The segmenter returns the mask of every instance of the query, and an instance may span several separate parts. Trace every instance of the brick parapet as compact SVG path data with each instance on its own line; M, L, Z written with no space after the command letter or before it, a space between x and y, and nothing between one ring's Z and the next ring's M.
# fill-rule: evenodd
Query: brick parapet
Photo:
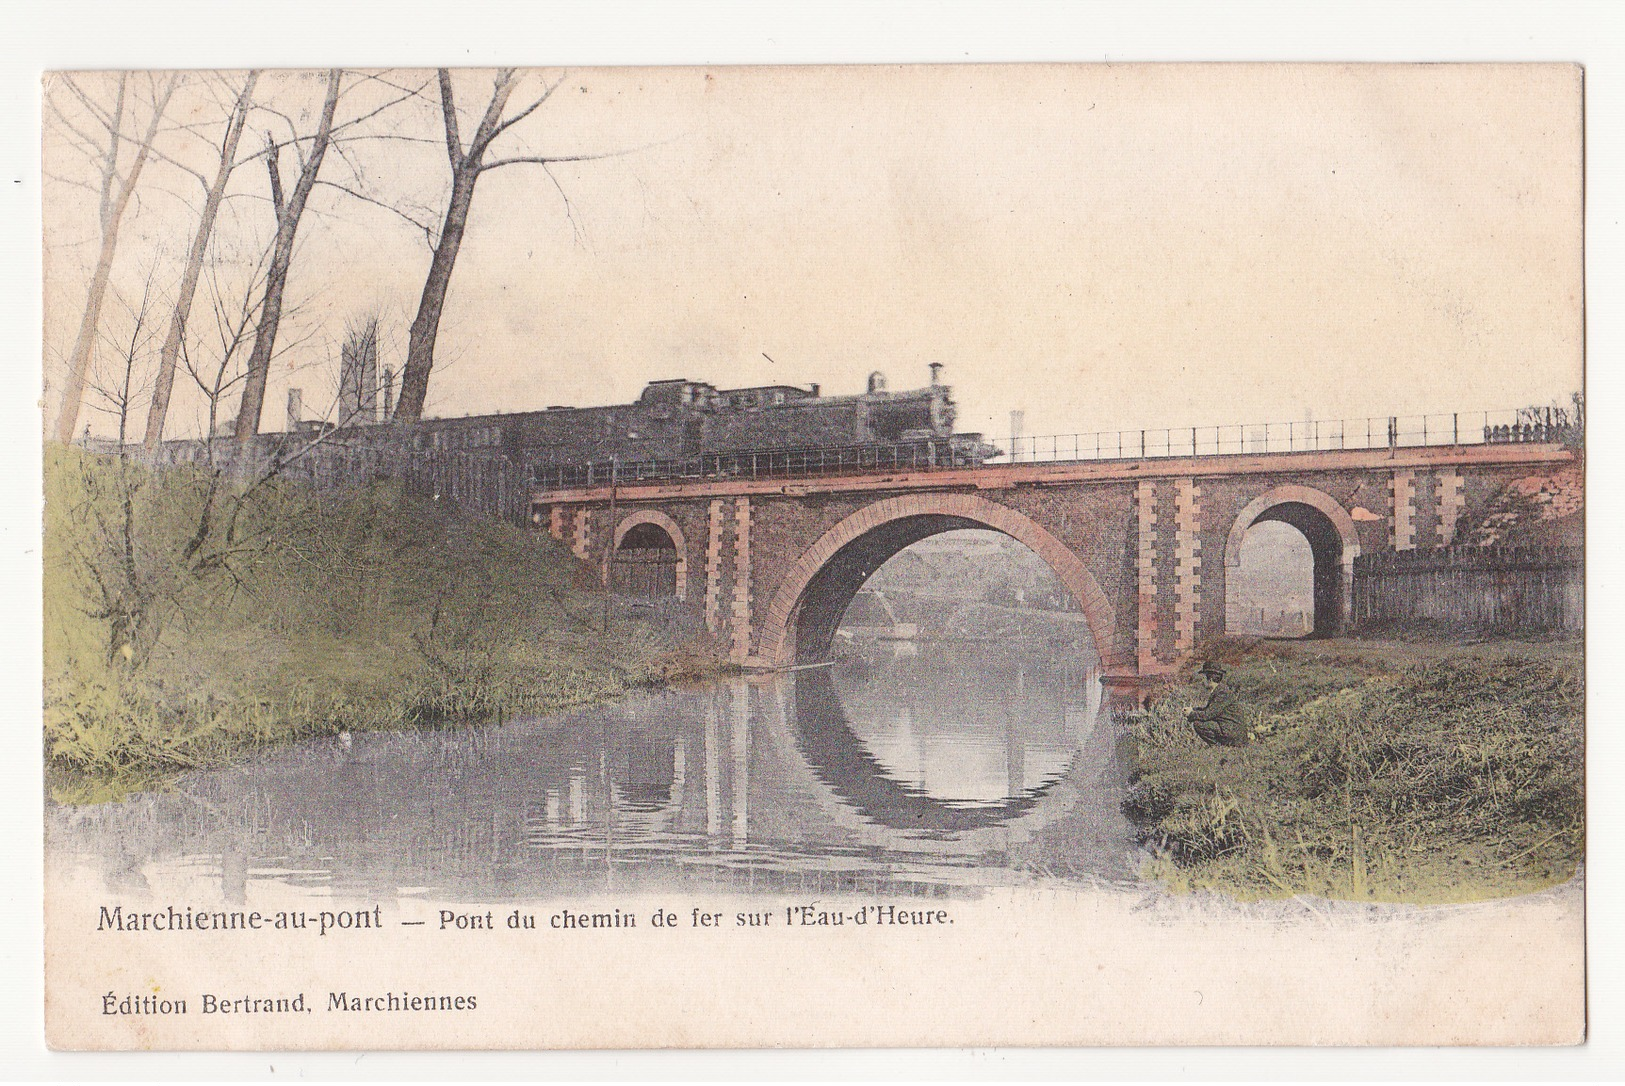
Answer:
M802 478L714 479L622 484L619 491L625 501L747 494L796 496L970 490L984 491L1037 486L1054 486L1176 478L1189 476L1237 478L1260 475L1299 478L1323 473L1354 472L1365 474L1398 470L1436 470L1444 466L1477 471L1547 465L1555 467L1574 462L1574 454L1558 444L1504 444L1331 451L1020 464L987 467ZM607 497L608 486L538 490L532 497L537 503L594 501Z

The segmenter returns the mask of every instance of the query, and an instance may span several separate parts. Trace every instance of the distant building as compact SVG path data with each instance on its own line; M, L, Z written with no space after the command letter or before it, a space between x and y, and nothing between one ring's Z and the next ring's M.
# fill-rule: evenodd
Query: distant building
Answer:
M371 322L354 331L342 346L340 380L338 395L338 417L343 425L368 425L378 420L379 379L377 349L377 322Z

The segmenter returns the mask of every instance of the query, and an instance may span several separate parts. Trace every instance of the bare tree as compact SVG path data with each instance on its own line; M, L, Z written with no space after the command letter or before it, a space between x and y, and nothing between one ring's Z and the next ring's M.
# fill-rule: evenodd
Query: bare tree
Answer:
M332 423L318 426L308 433L288 435L265 459L223 437L227 405L237 387L248 379L248 368L243 356L259 325L274 252L267 251L244 283L227 284L217 275L219 264L212 264L206 282L212 320L189 339L182 353L182 364L205 401L207 417L202 476L191 529L178 553L178 560L192 578L224 574L240 589L244 583L242 570L265 546L264 528L258 533L243 528L244 515L288 469L329 443L342 428L357 420L358 414L339 393L322 417Z
M437 70L446 150L452 174L451 190L416 315L411 326L399 400L393 418L413 422L422 416L433 364L436 339L450 280L465 232L477 182L485 172L515 164L541 165L594 160L618 154L534 155L516 154L487 158L494 141L539 109L560 85L563 77L547 85L533 102L505 117L506 106L519 81L514 69L502 69L496 74L491 96L468 145L464 148L450 71Z
M1511 427L1511 440L1559 441L1577 450L1583 449L1585 438L1585 403L1584 392L1571 392L1567 404L1554 401L1549 404L1527 406L1516 410L1516 423Z
M94 455L79 461L79 502L67 515L76 528L66 547L86 577L93 603L87 615L108 622L107 662L133 666L143 658L153 639L164 582L147 561L137 504L150 479L130 460L127 439L131 419L139 399L146 394L149 360L157 333L150 315L158 302L154 295L156 267L149 267L143 279L139 301L131 303L114 290L114 300L123 311L124 326L115 331L107 326L119 323L117 312L104 320L100 343L88 370L86 406L115 418L118 454L107 470L97 470Z
M182 77L178 72L164 77L147 74L147 95L150 112L143 134L133 138L125 134L125 124L134 121L135 110L130 106L132 74L120 73L112 106L100 104L70 75L59 76L51 90L71 96L79 107L77 119L52 95L54 120L70 141L86 151L97 151L99 160L98 211L99 248L77 335L71 352L54 434L64 444L73 440L90 365L98 337L101 312L117 248L120 225L153 148L165 110ZM125 144L133 147L133 158L123 164ZM86 128L101 128L103 139L94 138Z
M150 268L143 279L140 299L133 304L114 294L124 312L125 324L117 333L103 328L101 348L95 352L88 381L88 407L112 417L115 423L120 456L124 454L131 422L139 402L149 394L151 377L147 365L156 335L151 311L158 300L153 296L157 269Z
M308 153L297 138L291 140L300 169L292 191L285 194L280 171L280 148L269 136L265 157L277 227L271 261L267 273L254 344L247 363L244 385L236 421L235 436L238 443L247 443L258 433L269 371L282 312L283 298L297 230L331 140L342 76L341 69L330 70L320 119Z
M233 285L222 280L219 261L209 263L207 280L209 309L207 327L193 331L181 342L181 363L203 399L206 414L203 431L210 462L214 461L214 443L219 432L228 400L245 378L244 354L250 345L264 298L267 273L267 252L243 282Z
M148 449L155 448L161 441L175 377L177 362L182 350L186 329L216 218L225 194L225 189L235 166L239 143L246 122L259 72L251 71L247 75L234 103L220 144L216 169L212 181L199 174L193 174L205 189L205 200L192 240L187 262L171 316L167 334L161 349L146 424L144 441Z

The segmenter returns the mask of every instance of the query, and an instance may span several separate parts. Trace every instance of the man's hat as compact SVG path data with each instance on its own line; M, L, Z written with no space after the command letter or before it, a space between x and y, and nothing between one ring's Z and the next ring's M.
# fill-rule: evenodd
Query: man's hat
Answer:
M1203 676L1210 676L1216 680L1224 680L1227 671L1220 665L1213 661L1206 661L1198 672Z

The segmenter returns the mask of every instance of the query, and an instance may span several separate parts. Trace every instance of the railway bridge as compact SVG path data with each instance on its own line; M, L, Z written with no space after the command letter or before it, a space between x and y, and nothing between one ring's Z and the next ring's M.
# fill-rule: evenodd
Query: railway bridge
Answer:
M893 456L882 469L837 465L819 475L738 471L710 477L633 478L602 470L593 484L538 486L532 493L531 524L561 540L619 591L673 597L730 647L732 660L748 668L779 668L823 658L847 607L870 574L911 543L951 529L990 528L1024 543L1049 565L1082 607L1109 692L1127 695L1172 673L1202 640L1237 626L1228 587L1249 526L1282 521L1301 531L1313 552L1314 635L1333 636L1349 619L1353 561L1358 554L1451 545L1462 527L1510 480L1567 465L1575 454L1556 440L1486 440L1481 443L1398 444L1391 426L1384 446L1202 453L1192 430L1188 454L1142 455L994 464L902 464Z

